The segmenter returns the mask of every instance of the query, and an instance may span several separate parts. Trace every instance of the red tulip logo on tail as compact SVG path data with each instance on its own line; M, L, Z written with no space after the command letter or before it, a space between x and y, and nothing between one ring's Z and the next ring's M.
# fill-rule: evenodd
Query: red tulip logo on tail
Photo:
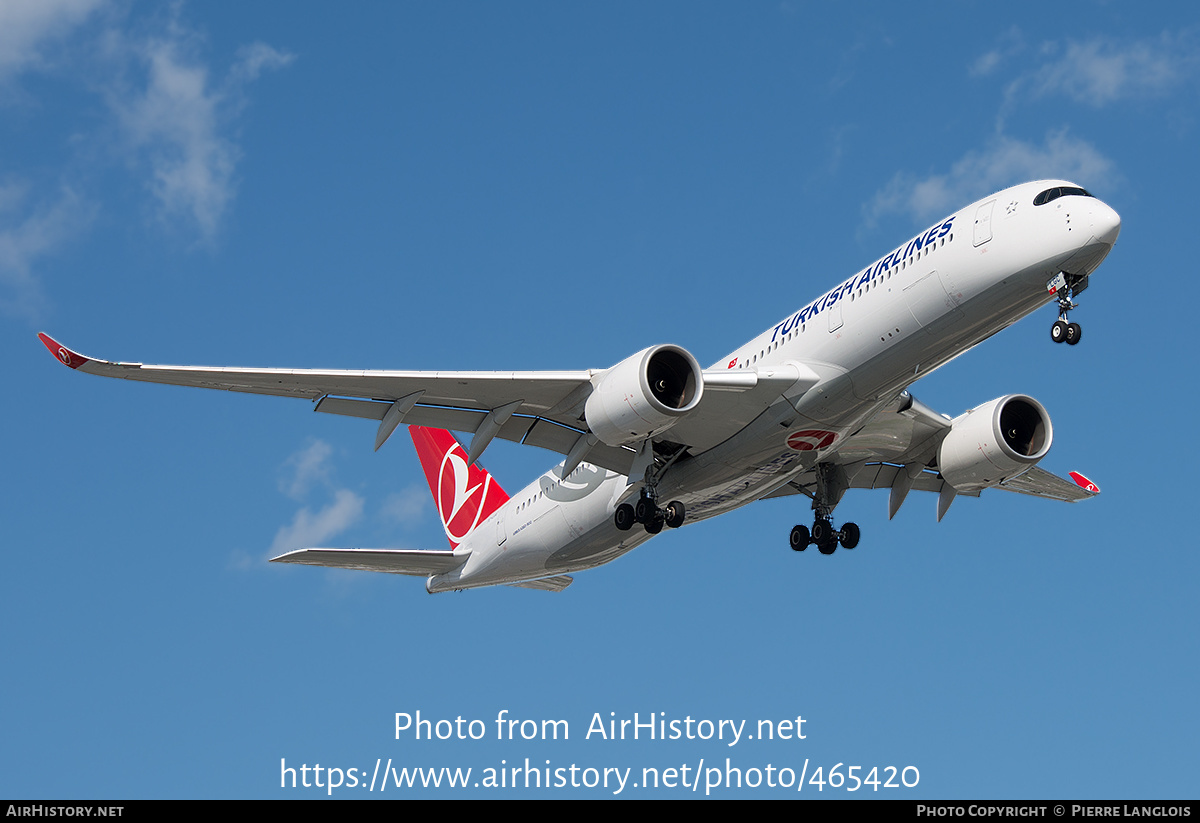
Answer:
M411 425L409 429L437 507L444 530L452 548L457 548L478 525L485 520L510 498L479 463L468 467L466 451L450 433L443 430Z

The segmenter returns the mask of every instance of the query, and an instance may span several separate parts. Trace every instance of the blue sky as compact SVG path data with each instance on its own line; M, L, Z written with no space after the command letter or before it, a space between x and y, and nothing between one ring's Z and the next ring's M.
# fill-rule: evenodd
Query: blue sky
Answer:
M403 766L601 768L738 766L742 769L916 766L920 784L871 797L1195 797L1197 563L1188 472L1195 463L1193 208L1200 120L1200 14L1189 4L874 4L560 3L156 4L93 0L12 0L0 6L0 323L9 364L4 443L0 795L40 797L317 797L326 789L280 789L280 763L371 771L378 760ZM267 565L272 553L299 545L446 547L407 437L372 453L373 425L311 413L305 402L101 380L57 367L34 335L44 329L87 355L142 362L339 368L602 369L655 342L680 343L707 365L943 215L1011 183L1047 176L1075 179L1123 215L1121 240L1081 300L1082 345L1053 346L1049 306L913 387L922 401L951 415L1010 391L1038 397L1056 423L1050 471L1084 470L1104 494L1076 507L995 492L959 501L937 525L934 496L915 494L889 524L885 493L850 492L836 514L863 527L861 548L829 557L787 551L787 530L812 518L801 501L770 501L662 536L557 595L505 588L429 597L418 579ZM632 717L806 721L804 741L584 740L592 716ZM486 722L487 740L396 740L395 713ZM497 442L484 462L511 493L556 461L554 455ZM569 741L496 741L494 718L503 709L513 718L568 721ZM525 789L408 792L418 796L512 797ZM530 790L537 797L612 796L603 787ZM796 794L763 786L713 792L722 798ZM624 796L692 796L686 789L628 790ZM333 796L380 796L355 786Z

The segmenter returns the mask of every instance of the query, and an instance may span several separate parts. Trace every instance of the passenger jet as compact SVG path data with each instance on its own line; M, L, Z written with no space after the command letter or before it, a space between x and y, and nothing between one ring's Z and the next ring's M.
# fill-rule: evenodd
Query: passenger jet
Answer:
M309 399L317 411L377 421L376 450L404 423L411 433L450 545L448 550L297 548L273 561L423 576L430 593L502 584L559 592L572 582L572 573L612 561L663 530L710 518L762 499L801 494L811 500L813 522L790 529L789 546L799 552L814 544L823 555L857 546L861 530L851 521L835 527L832 514L848 488L889 489L889 516L894 516L912 489L936 493L939 522L955 498L993 488L1064 501L1080 501L1100 491L1078 472L1064 479L1037 467L1053 442L1051 420L1041 404L1027 395L1000 396L952 419L923 405L907 391L912 383L1049 302L1059 310L1050 337L1056 343L1079 344L1082 328L1067 315L1118 237L1121 219L1113 209L1073 183L1048 179L1005 189L948 216L796 310L705 370L685 348L669 344L651 346L606 369L542 372L347 371L144 365L88 359L41 333L40 340L70 369L108 377ZM556 451L564 461L510 498L477 461L495 437ZM448 430L470 434L464 446Z

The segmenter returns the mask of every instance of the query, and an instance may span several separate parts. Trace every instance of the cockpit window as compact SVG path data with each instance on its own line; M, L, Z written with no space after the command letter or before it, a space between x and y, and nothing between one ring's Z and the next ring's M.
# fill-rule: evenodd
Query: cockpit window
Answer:
M1074 195L1088 197L1094 197L1090 193L1081 188L1075 187L1056 187L1042 191L1033 199L1033 205L1038 206L1043 205L1060 197L1070 195Z

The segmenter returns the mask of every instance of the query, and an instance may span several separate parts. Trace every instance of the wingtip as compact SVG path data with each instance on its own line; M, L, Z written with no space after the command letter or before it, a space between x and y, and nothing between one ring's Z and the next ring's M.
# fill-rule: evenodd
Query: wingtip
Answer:
M1070 478L1079 486L1085 490L1093 494L1099 494L1101 490L1096 484L1081 473L1073 471L1069 473Z
M89 359L69 349L43 332L38 332L38 338L55 357L61 362L74 370L87 363Z

